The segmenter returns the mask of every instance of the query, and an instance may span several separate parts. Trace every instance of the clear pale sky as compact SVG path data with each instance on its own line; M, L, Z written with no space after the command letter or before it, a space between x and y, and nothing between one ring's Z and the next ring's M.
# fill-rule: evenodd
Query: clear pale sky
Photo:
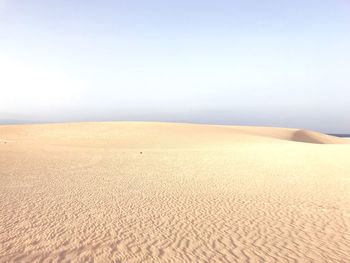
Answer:
M0 121L75 121L98 120L139 120L195 122L240 125L260 125L304 128L336 133L350 133L350 0L298 0L272 1L173 0L77 1L67 0L54 1L40 0L0 0Z

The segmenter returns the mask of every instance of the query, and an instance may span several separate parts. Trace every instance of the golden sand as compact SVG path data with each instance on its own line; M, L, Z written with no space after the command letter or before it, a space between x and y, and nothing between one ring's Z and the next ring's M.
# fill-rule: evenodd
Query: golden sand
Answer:
M128 122L111 123L86 123L0 126L0 262L226 262L350 262L350 141L310 131L279 128Z

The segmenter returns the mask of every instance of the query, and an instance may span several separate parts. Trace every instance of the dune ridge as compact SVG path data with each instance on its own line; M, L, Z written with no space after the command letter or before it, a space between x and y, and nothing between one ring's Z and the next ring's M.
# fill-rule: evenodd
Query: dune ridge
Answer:
M259 141L262 142L276 139L289 141L324 144L348 144L349 142L345 139L312 131L288 128L266 127L242 126L209 125L197 124L165 123L143 122L109 122L99 123L87 122L85 123L41 124L33 125L6 125L0 126L0 134L4 137L14 140L32 140L30 139L65 141L74 143L74 140L86 140L93 139L94 141L103 140L112 140L116 143L122 145L125 138L129 140L127 146L132 146L130 139L134 138L136 146L149 143L148 146L166 143L173 139L178 141L176 143L181 145L210 142L218 143L222 142L227 145L231 143ZM151 138L153 136L158 138Z
M350 150L349 140L310 131L285 128L206 125L172 123L111 122L107 123L80 123L25 125L0 125L0 262L285 262L347 262L350 254Z

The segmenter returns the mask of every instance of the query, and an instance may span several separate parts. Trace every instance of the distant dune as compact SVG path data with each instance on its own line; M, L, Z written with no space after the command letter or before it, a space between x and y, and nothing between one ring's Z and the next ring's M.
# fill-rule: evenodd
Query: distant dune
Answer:
M229 146L233 143L250 143L254 142L261 143L267 142L271 143L274 142L281 143L279 140L322 144L347 144L348 140L312 131L286 128L264 127L242 126L207 125L195 124L165 123L139 122L115 122L93 123L86 123L47 124L27 125L7 125L0 126L0 131L3 136L10 139L30 142L39 140L43 142L54 143L79 144L88 141L97 143L97 145L104 144L115 147L162 147L184 147L213 145Z
M23 125L1 125L0 131L0 262L239 262L348 262L350 253L350 140L311 131L285 128L205 125L193 124L132 122L106 122Z

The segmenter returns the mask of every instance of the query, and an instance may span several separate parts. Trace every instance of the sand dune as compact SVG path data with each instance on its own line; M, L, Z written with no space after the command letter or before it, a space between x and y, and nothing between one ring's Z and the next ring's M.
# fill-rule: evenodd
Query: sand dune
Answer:
M104 123L80 123L58 124L32 125L13 125L1 126L1 133L4 138L15 140L30 142L42 142L74 145L88 142L87 146L93 146L92 142L99 144L104 144L128 148L141 146L154 148L158 147L162 148L172 146L178 148L196 146L218 145L223 146L228 146L232 143L272 142L277 139L279 140L325 144L345 144L350 143L345 139L310 131L286 128L262 127L238 126L207 125L191 124L162 123L140 122L106 122Z
M35 125L0 125L0 262L247 262L348 262L350 255L350 141L311 131L282 128L129 122L113 123L82 123Z

